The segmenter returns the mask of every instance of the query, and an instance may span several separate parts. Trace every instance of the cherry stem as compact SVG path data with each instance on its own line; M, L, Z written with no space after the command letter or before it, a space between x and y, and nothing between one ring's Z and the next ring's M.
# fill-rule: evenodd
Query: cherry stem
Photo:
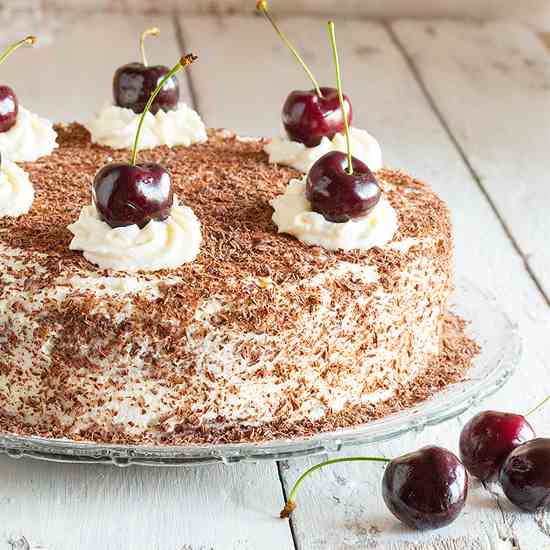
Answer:
M312 72L306 64L295 48L286 36L280 29L269 13L267 0L259 0L256 6L259 11L261 11L290 51L302 67L312 82L317 94L321 99L323 96L320 87Z
M541 408L548 402L550 401L550 395L549 395L540 403L524 415L526 417L530 416Z
M145 39L149 36L154 36L156 37L160 35L160 29L157 27L151 27L142 32L140 40L140 48L142 64L147 67L148 65L145 50Z
M15 51L20 47L24 45L33 45L37 41L36 37L32 36L28 36L22 40L11 45L7 48L4 51L0 56L0 65Z
M291 491L288 499L283 509L280 513L280 517L285 518L289 517L293 510L296 508L295 499L296 494L299 487L305 478L314 472L329 465L346 462L351 462L362 461L387 463L391 462L391 459L380 457L347 457L328 460L315 465L304 472L295 483Z
M346 140L348 163L347 170L346 170L349 175L353 175L352 157L349 128L348 113L346 110L343 97L341 77L340 67L336 43L334 21L328 21L328 29L330 42L333 54L333 58L336 71L337 90L340 104L344 117L345 136Z
M164 86L166 82L182 69L184 69L198 59L194 54L187 54L179 60L179 62L164 76L150 96L148 101L142 113L141 113L134 141L131 160L131 163L134 167L136 165L139 140L144 120L153 102L158 94Z

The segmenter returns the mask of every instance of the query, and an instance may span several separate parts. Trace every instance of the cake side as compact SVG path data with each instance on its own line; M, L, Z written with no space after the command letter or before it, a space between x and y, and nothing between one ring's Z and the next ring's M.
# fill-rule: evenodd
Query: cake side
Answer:
M143 159L164 163L172 174L175 191L197 214L205 231L202 252L195 262L163 273L127 275L98 269L67 247L71 237L66 227L89 200L92 174L109 158L120 160L126 154L90 144L88 133L78 125L59 130L60 147L49 159L26 165L37 194L32 211L18 220L0 219L0 396L4 429L104 441L145 441L192 442L245 439L320 430L323 426L348 425L402 407L429 392L430 380L436 385L457 380L475 352L475 345L462 335L460 323L446 318L446 301L452 286L452 237L447 208L427 186L398 172L384 169L377 174L399 219L399 230L392 244L364 252L330 252L275 233L269 202L297 172L268 164L260 141L241 140L222 132L210 131L210 142L183 149L162 147L142 153ZM446 343L446 357L440 354L442 338ZM456 351L453 366L448 361Z

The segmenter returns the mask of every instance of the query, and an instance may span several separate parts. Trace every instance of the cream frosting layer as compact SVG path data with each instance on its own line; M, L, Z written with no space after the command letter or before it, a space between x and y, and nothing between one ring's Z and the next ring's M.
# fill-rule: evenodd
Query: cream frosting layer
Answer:
M12 217L16 217L26 213L30 210L34 199L34 189L27 173L21 168L14 163L6 159L3 159L0 168L0 217L8 216Z
M145 271L157 271L163 269L172 269L194 260L198 255L202 238L200 222L190 207L179 205L175 196L170 216L166 221L151 221L141 230L137 225L113 228L101 220L94 205L85 206L80 213L79 219L67 227L74 235L69 249L82 251L86 259L102 268L128 272Z
M347 152L345 136L339 133L334 136L332 140L324 137L319 145L309 148L298 142L291 141L283 137L275 137L265 146L264 150L269 156L269 162L290 166L304 173L308 172L315 161L330 151ZM382 153L378 141L366 131L351 127L350 132L350 143L353 156L362 161L373 171L379 170L382 166Z
M189 146L195 143L201 143L207 141L206 128L198 113L183 103L179 103L176 110L168 111L159 110L155 115L149 112L145 117L139 144L139 149L148 149L163 145L171 147L176 145ZM89 123L87 127L91 134L92 142L117 149L132 148L140 116L129 109L123 108L110 104L106 104Z
M49 155L58 145L56 142L57 135L51 122L29 111L20 105L16 123L9 131L0 133L0 149L2 156L16 162L32 162L43 156Z
M398 228L397 214L386 198L382 196L378 204L367 216L343 223L336 223L326 220L321 214L312 211L311 206L306 197L306 176L301 180L294 179L290 181L284 194L274 199L270 203L274 210L272 218L278 229L279 233L287 233L310 245L321 246L330 250L342 250L347 251L355 249L366 250L376 246L382 247L391 241Z

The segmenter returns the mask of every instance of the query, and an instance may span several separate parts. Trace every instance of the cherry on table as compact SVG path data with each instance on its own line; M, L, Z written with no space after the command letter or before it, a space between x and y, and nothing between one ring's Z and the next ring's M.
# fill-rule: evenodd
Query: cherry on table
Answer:
M329 221L339 223L344 222L367 215L379 202L381 195L381 189L374 175L365 163L353 157L351 163L353 169L351 175L348 170L349 158L345 153L334 151L326 154L313 164L307 176L306 189L306 196L310 203L312 210L321 214Z
M468 477L465 467L454 454L440 447L428 446L417 451L392 460L386 468L382 483L383 498L388 508L400 521L413 528L423 530L444 527L456 519L464 507L468 492Z
M331 459L313 466L301 475L293 486L286 504L280 514L282 518L289 517L296 507L295 499L299 486L311 473L333 464L349 462L381 462L387 464L382 481L382 491L384 500L388 508L400 521L415 529L435 529L449 524L456 519L464 507L468 492L468 474L461 462L454 454L440 447L430 446L392 460L381 457L362 456Z
M116 70L113 80L113 93L115 105L133 110L136 114L141 114L154 90L170 71L168 67L161 65L149 66L145 55L144 40L147 36L158 36L159 30L154 27L143 32L140 41L142 61L126 64ZM155 115L159 110L168 111L176 109L179 101L180 93L179 84L177 79L174 75L167 79L149 109Z
M6 132L12 128L16 123L19 110L19 103L14 91L8 85L0 85L0 133ZM24 39L9 46L0 56L0 65L16 50L23 45L32 45L36 42L36 38L33 36L29 36Z
M533 512L542 508L550 508L550 438L537 438L522 444L511 452L502 466L500 473L499 480L503 490L508 499L514 504L525 511Z
M535 433L532 427L523 415L493 411L489 410L479 413L466 423L461 432L459 443L461 459L469 473L483 481L488 480L498 475L499 470L509 454L517 447L523 443L535 437Z
M305 91L294 91L290 93L284 104L282 112L282 123L290 140L302 143L307 147L313 147L319 144L324 136L331 140L338 133L344 132L345 126L345 115L339 101L338 92L335 88L321 87L318 92L314 89ZM349 98L344 94L344 106L350 125L352 117L352 107Z

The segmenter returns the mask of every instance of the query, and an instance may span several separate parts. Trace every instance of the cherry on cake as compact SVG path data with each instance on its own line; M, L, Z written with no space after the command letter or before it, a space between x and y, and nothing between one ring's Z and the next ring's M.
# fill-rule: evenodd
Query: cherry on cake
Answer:
M161 164L149 162L138 164L138 151L145 120L153 106L164 92L166 83L172 81L178 72L192 64L198 58L191 53L180 59L172 69L168 69L150 94L139 116L130 162L109 162L99 169L93 180L90 204L82 209L77 221L68 226L74 237L70 244L70 250L82 250L86 259L102 268L128 271L155 271L177 267L196 258L202 238L200 224L192 209L179 203L174 191L170 174Z
M267 0L258 0L257 10L264 15L311 81L313 88L309 90L294 90L289 93L283 105L281 116L284 135L274 137L266 143L265 150L269 157L269 162L290 166L302 172L308 172L312 165L325 154L332 151L346 152L347 146L344 134L345 120L351 125L353 111L350 99L345 94L341 103L337 89L320 85L312 72L291 42L279 27L269 12ZM349 130L349 145L354 156L369 166L372 171L382 168L382 155L380 146L375 138L363 129L352 127Z
M4 158L8 158L12 161L34 161L41 157L49 154L57 147L56 134L51 123L47 120L36 115L19 104L18 97L10 86L0 84L0 152ZM16 50L25 45L33 45L36 41L36 37L29 36L7 47L0 55L0 65L10 57ZM0 204L0 209L5 209Z
M159 36L160 30L153 26L142 33L140 43L141 61L128 63L116 69L113 78L112 89L113 99L106 102L87 125L91 135L92 142L117 149L132 148L140 116L152 92L165 75L169 73L169 68L163 65L149 65L145 49L145 39L149 36ZM206 141L206 130L203 122L197 112L180 100L180 86L177 78L174 74L165 84L148 111L144 121L142 134L139 147L143 149L153 148L162 145L173 146L180 145L187 146Z

